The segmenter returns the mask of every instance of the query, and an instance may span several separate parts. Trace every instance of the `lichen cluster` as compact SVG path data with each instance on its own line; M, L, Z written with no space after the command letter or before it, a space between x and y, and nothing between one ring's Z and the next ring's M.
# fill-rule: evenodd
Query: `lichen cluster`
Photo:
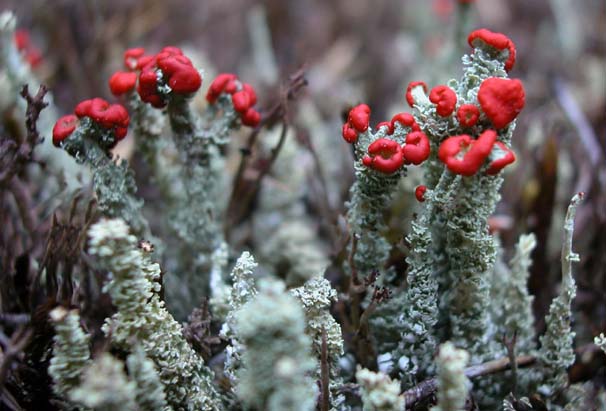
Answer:
M488 225L499 201L504 169L516 160L511 146L517 117L526 102L522 81L508 77L515 63L515 44L505 35L480 28L469 35L470 53L462 57L463 76L429 89L423 81L411 82L405 94L413 113L401 112L371 128L371 108L363 103L351 108L340 132L352 154L353 181L342 217L333 215L334 193L327 193L323 211L330 228L311 222L306 209L312 205L306 170L330 159L325 141L320 153L290 129L284 100L269 113L256 111L256 90L233 74L221 73L210 84L202 110L192 103L203 82L202 73L178 47L166 47L153 55L138 47L124 52L125 71L115 72L109 82L111 92L129 108L97 98L83 101L54 125L51 141L74 168L90 171L91 180L77 179L79 187L91 184L99 217L84 228L76 246L86 266L102 282L100 298L110 297L112 310L99 330L89 330L76 297L89 278L75 278L75 295L54 297L48 318L55 333L48 350L52 397L66 409L145 411L251 410L291 411L400 411L414 408L438 411L462 411L477 403L479 409L533 410L536 392L551 410L570 409L586 400L588 389L570 383L567 372L575 359L572 305L576 292L572 263L580 259L572 250L575 211L584 195L574 196L564 222L561 288L545 320L546 332L538 337L527 285L536 238L532 233L520 236L511 260ZM134 132L135 146L159 194L157 200L144 205L128 161L117 159L111 150L125 138L129 128ZM11 14L0 17L0 59L12 86L32 74L18 69L9 37L15 29ZM394 239L386 217L403 192L415 207L410 226L399 225L406 238ZM241 149L237 185L229 187L231 136L243 126L250 127L249 146ZM261 135L259 167L245 168L255 140ZM236 227L240 211L253 206L249 225ZM329 249L319 231L334 235L339 249ZM263 133L279 120L283 122L280 132ZM424 183L411 189L410 173ZM602 333L594 342L604 350L606 344ZM290 101L295 93L288 89L282 99ZM243 191L248 196L243 205L237 204ZM180 323L194 310L188 325ZM305 143L310 156L300 156ZM329 180L324 188L339 185Z

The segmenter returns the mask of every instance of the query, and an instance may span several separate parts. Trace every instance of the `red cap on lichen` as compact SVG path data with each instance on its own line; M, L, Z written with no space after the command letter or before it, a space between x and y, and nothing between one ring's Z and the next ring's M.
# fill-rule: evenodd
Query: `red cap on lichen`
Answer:
M429 96L429 100L433 103L437 105L436 111L440 116L445 117L450 116L454 110L456 105L457 99L456 93L449 87L445 85L439 85L432 89Z
M413 116L409 113L401 112L403 113L398 113L393 116L391 120L390 127L390 134L394 133L396 123L400 123L404 127L410 127L414 131L420 131L420 128L416 122Z
M58 119L53 128L52 133L52 141L55 146L59 146L60 142L67 138L75 129L78 123L78 118L74 115L70 114L62 117Z
M371 111L368 105L364 104L360 104L350 110L348 118L348 123L355 129L359 132L365 132L368 128L370 119L370 115Z
M515 43L502 33L496 33L484 28L471 32L468 37L468 42L471 47L478 47L483 43L499 51L508 50L509 55L505 63L505 70L508 71L515 65L516 52Z
M42 54L40 51L31 41L29 33L26 29L19 29L15 31L14 38L14 42L16 47L23 55L23 56L30 66L35 68L37 66L42 62Z
M465 104L460 106L457 112L457 117L461 126L464 127L470 127L474 126L477 122L479 118L480 114L478 107L473 104Z
M200 87L202 83L202 79L198 71L194 68L190 66L188 67L184 67L171 75L167 83L174 93L183 94L188 94L196 92Z
M113 130L117 139L123 138L126 134L130 119L127 111L121 104L113 104L111 105L103 99L99 98L95 98L83 101L76 106L75 112L78 117L88 117L103 128L109 129Z
M114 95L118 96L122 95L131 91L135 88L137 80L137 74L134 72L124 72L118 71L111 76L109 80L109 86L111 91Z
M415 191L415 195L416 199L420 202L424 202L425 200L424 196L427 189L428 188L424 185L420 185L416 187Z
M494 158L489 165L489 167L486 172L486 174L491 175L495 175L499 173L503 168L515 161L515 153L502 142L496 142L491 153L491 159Z
M206 97L207 101L211 104L215 102L220 95L224 90L229 82L236 79L236 75L229 73L221 73L214 79L209 88Z
M143 56L145 52L144 48L132 48L124 51L124 64L127 69L134 70L138 68L138 60Z
M509 79L492 77L483 81L478 92L478 100L483 111L497 129L501 129L513 121L521 111L525 104L525 93L523 85L521 81L517 79Z
M259 112L252 108L249 108L241 117L242 124L246 126L253 127L255 127L260 123L261 117Z
M473 140L469 135L452 136L443 141L439 148L438 155L439 159L444 163L451 172L465 176L470 176L475 174L480 168L485 160L490 154L493 146L496 140L496 132L493 130L488 130L481 134L477 140Z
M387 134L392 134L392 130L390 122L384 121L382 121L376 125L375 130L377 130L377 131L382 127L387 127Z
M369 145L368 152L369 156L364 156L362 161L365 166L385 174L391 174L397 171L404 163L404 157L400 145L395 141L384 138L380 138Z
M347 143L352 144L356 142L357 140L357 131L350 126L349 123L345 123L342 127L342 136Z
M405 93L406 100L410 107L413 107L414 103L414 99L412 95L412 89L418 86L422 86L425 93L427 92L427 86L425 82L421 81L414 81L409 83L406 90L406 95Z
M150 103L153 107L158 108L165 107L166 103L162 97L158 92L157 87L157 76L155 71L150 68L142 71L139 76L139 80L137 88L137 91L140 97L143 102Z
M406 136L405 144L402 151L406 162L418 165L427 160L430 154L430 143L428 137L422 131L413 131Z

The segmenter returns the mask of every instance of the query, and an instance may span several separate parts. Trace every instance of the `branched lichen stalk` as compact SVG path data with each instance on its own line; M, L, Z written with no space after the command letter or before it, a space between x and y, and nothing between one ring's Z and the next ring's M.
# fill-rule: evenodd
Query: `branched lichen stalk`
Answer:
M53 381L53 391L59 396L68 399L71 391L79 385L84 372L91 363L90 356L90 336L84 332L80 324L80 317L77 311L73 310L69 311L62 307L58 307L50 312L50 317L55 329L55 335L53 338L53 353L48 371Z
M136 385L135 392L135 400L140 411L169 411L172 409L167 406L164 388L154 362L146 356L144 350L140 347L134 347L133 351L127 358L126 362L128 369L130 379L132 379Z
M462 411L466 410L465 405L471 383L465 375L465 368L469 360L469 354L464 350L458 349L450 342L446 342L440 346L440 350L437 359L437 405L430 410L433 411Z
M516 252L510 263L511 270L509 279L507 279L508 283L504 288L503 305L503 317L499 319L498 324L503 324L504 328L503 330L509 337L516 336L516 347L518 352L526 353L535 348L534 316L532 312L532 304L534 297L529 294L527 284L530 273L529 270L532 261L530 256L536 245L536 239L533 233L521 236L516 247Z
M411 127L396 123L392 134L388 135L388 127L381 127L374 133L370 127L365 131L358 134L357 140L354 145L354 158L355 181L350 190L350 198L346 205L348 210L346 216L351 239L347 250L352 253L355 241L355 252L353 256L353 268L362 277L369 276L375 269L384 275L384 267L387 262L391 248L390 244L384 236L387 229L384 219L384 212L388 208L398 183L406 173L406 167L402 166L394 172L387 174L373 169L363 165L361 159L366 156L370 145L379 140L388 138L402 145ZM383 275L379 279L379 283L383 283Z
M410 384L423 377L431 370L437 342L434 328L438 320L438 285L435 278L432 249L432 240L434 236L431 225L437 210L441 210L448 207L448 203L460 183L460 178L445 170L436 188L426 193L426 204L417 220L412 222L412 230L408 237L411 251L407 261L410 267L407 275L408 286L404 306L404 312L400 321L402 341L394 356L399 359L397 364Z
M222 104L223 114L210 122L208 128L203 128L200 116L192 110L189 99L176 95L169 100L167 111L179 160L181 165L179 179L182 184L182 189L169 213L170 222L174 231L183 243L178 258L177 272L182 273L168 287L169 292L181 287L179 292L168 298L183 307L176 311L186 312L194 306L198 305L203 297L209 295L209 275L213 254L223 241L220 210L223 166L224 162L218 148L225 144L230 131L237 123L235 113L230 104L225 104L222 97L217 105ZM218 110L214 105L208 108L209 113ZM186 283L187 288L175 282Z
M576 285L572 273L572 262L579 262L579 255L572 251L572 244L574 228L574 221L577 207L583 199L583 193L579 193L572 198L565 217L562 251L561 253L562 281L560 294L552 301L546 320L546 332L540 339L541 346L538 355L539 360L543 366L543 383L539 390L546 394L551 394L568 383L567 369L574 363L575 355L573 346L575 334L572 330L571 323L572 316L571 305L576 293Z
M159 295L160 266L152 262L149 254L143 248L138 248L136 236L130 235L128 226L121 219L103 220L92 226L89 232L90 240L89 252L98 258L99 265L111 273L110 280L104 285L104 290L109 293L118 312L104 325L104 331L111 336L112 343L129 350L133 343L138 343L160 371L160 378L165 388L167 402L176 411L182 411L194 409L211 410L220 410L218 395L212 385L213 372L204 365L203 359L188 345L182 334L182 328L167 311Z
M85 117L70 137L62 142L62 148L75 158L78 163L85 163L91 168L93 175L92 181L97 200L97 206L104 216L111 218L121 218L129 222L134 233L140 238L157 241L152 239L148 223L142 213L143 201L136 196L137 188L133 172L128 166L126 161L115 162L109 155L95 140L103 138L99 130L88 117Z
M386 374L379 372L375 372L365 369L359 368L356 373L356 379L360 386L360 392L362 399L364 411L403 411L405 403L403 398L400 394L400 385L397 380L393 380Z
M253 299L257 293L253 276L253 271L257 265L252 255L248 252L243 252L232 270L231 274L232 286L228 301L229 310L221 329L220 336L228 340L230 344L226 348L226 356L224 366L224 373L230 381L234 390L237 385L238 381L237 371L241 366L241 357L244 350L242 343L237 336L236 329L237 315L244 305Z
M313 353L316 357L317 366L315 372L315 380L321 380L321 364L323 341L323 333L325 333L325 341L329 371L329 382L330 402L332 410L340 410L345 400L344 396L338 391L343 383L342 378L339 374L339 360L343 354L343 339L340 325L330 313L330 306L337 296L336 290L331 287L330 282L320 275L307 281L303 286L291 290L291 294L299 301L304 310L306 323L305 332L312 340Z
M95 411L139 411L135 402L136 385L133 381L129 381L124 371L124 364L107 353L103 353L90 365L83 375L81 384L71 392L70 398L74 402L85 406Z
M307 375L314 367L314 362L310 354L311 341L305 333L304 313L297 301L285 291L282 283L267 280L259 285L259 293L237 313L236 337L244 344L243 365L239 373L240 384L237 389L238 396L248 409L275 411L310 411L315 409L316 402L315 382Z

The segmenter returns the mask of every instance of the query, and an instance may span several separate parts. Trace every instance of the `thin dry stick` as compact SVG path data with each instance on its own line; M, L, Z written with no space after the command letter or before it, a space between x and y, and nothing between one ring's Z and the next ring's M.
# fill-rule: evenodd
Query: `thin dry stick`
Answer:
M427 398L437 391L437 381L434 377L420 383L416 386L406 391L402 394L405 400L406 408L409 408L418 402ZM506 370L510 368L510 358L501 358L499 359L469 367L465 369L465 376L472 378L492 374ZM519 368L527 367L535 363L537 359L533 356L526 355L522 356L518 356L515 364Z

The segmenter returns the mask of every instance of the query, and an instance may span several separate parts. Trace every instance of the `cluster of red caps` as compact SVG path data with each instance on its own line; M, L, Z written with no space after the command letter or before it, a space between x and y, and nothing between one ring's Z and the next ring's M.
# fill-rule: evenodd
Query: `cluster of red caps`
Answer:
M436 105L436 113L442 117L449 117L456 111L456 117L461 128L470 128L476 125L482 112L497 130L507 127L517 116L525 106L525 93L521 80L493 77L484 80L480 85L477 96L479 107L474 104L460 104L457 110L457 96L454 90L445 85L436 86L429 92L429 100ZM466 176L475 175L488 157L491 161L485 173L491 175L496 174L507 165L515 161L515 155L504 143L496 141L497 135L495 130L486 130L476 139L466 134L448 137L440 146L438 156L452 172ZM507 59L504 63L505 70L509 71L515 63L515 45L508 37L500 33L494 33L486 29L478 29L469 34L468 41L470 46L494 53L507 52ZM409 83L406 92L406 100L412 108L415 102L413 92L416 87L422 87L427 94L427 86L422 80Z
M430 153L430 145L428 137L421 131L413 116L408 113L398 113L392 117L391 122L382 122L377 125L377 130L385 126L387 135L393 135L397 124L411 129L407 135L403 146L396 141L386 138L380 138L371 143L367 150L368 154L362 158L362 162L365 166L385 174L393 174L405 164L419 165L428 158ZM365 104L361 104L349 110L348 121L342 126L342 136L350 144L357 143L358 134L368 131L371 109Z
M111 131L114 137L113 144L107 148L111 148L126 136L129 122L129 116L127 111L121 104L110 104L102 98L93 98L79 103L76 107L73 114L64 116L58 119L53 129L53 144L58 147L62 141L69 137L78 125L80 118L87 117L104 129Z
M15 45L18 51L20 52L31 67L34 68L39 65L42 61L42 54L40 50L31 42L30 35L28 31L24 29L20 29L15 31L14 40Z
M209 88L206 97L207 101L213 105L219 98L221 94L227 94L231 95L232 104L235 111L239 114L242 124L251 127L256 127L260 122L261 117L259 112L253 107L257 101L256 93L253 87L249 84L240 81L236 75L229 73L221 73L214 79Z
M163 82L170 87L173 93L187 95L194 93L199 89L202 83L202 79L199 73L194 67L190 59L184 55L180 48L169 46L163 48L160 52L154 55L146 55L144 48L130 48L124 54L124 65L130 71L119 71L113 74L109 81L109 87L114 95L119 96L132 91L136 88L141 100L159 109L167 105L167 100L158 90L159 80L157 71L161 72Z
M439 147L438 156L451 172L465 176L471 176L477 173L484 163L486 159L490 157L490 162L485 174L492 175L498 174L505 166L515 162L515 156L512 150L507 147L504 143L497 141L497 133L493 130L485 130L476 140L465 134L456 136L452 136L443 141Z
M461 104L456 111L456 116L461 126L467 128L473 127L480 118L480 108L493 125L497 129L504 128L514 120L525 105L525 93L521 80L491 77L483 81L479 89L477 97L480 107L473 104ZM504 64L505 70L509 71L515 63L515 45L508 37L500 33L494 33L486 29L480 29L472 32L468 37L469 45L475 48L481 48L490 52L500 53L507 50L507 59ZM449 117L454 113L457 106L457 96L454 90L446 85L438 85L429 92L429 100L436 105L436 113L442 117ZM427 85L420 80L409 83L406 92L406 99L411 108L415 102L412 92L417 87L422 87L427 94Z

